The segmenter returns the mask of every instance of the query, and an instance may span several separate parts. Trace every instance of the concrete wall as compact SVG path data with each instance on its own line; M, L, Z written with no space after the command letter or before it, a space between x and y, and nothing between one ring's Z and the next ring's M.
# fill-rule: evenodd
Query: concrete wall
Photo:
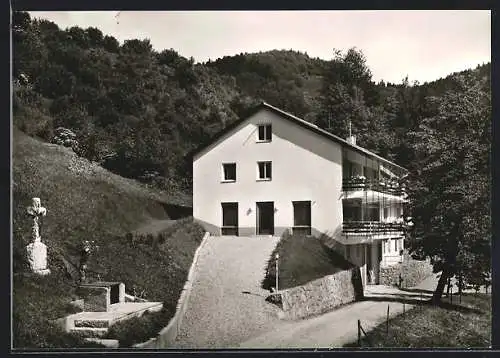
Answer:
M79 287L79 292L84 301L84 311L89 312L106 312L109 310L110 302L110 289L107 287L83 287Z
M274 217L275 235L280 236L284 230L293 226L293 208L292 201L311 201L311 225L317 231L330 234L338 232L342 221L342 206L340 201L342 180L342 149L340 145L303 128L267 110L263 109L251 117L230 133L197 155L193 163L193 215L212 235L219 235L222 222L221 202L238 202L240 235L254 235L256 224L256 201L274 201L275 211ZM222 163L236 162L237 182L222 183ZM272 161L272 181L257 181L258 170L257 161ZM272 141L267 143L257 143L257 132L258 124L272 123Z
M321 314L341 305L350 303L363 297L363 290L361 282L361 276L359 268L352 269L339 272L310 282L305 285L296 287L281 291L283 310L287 319L298 319L310 316Z

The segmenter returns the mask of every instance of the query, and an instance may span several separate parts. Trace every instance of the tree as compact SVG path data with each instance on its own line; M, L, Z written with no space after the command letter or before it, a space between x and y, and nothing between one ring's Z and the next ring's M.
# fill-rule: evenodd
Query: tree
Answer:
M41 37L40 30L37 23L32 23L29 14L25 12L14 12L12 20L13 54L13 72L15 77L18 77L21 73L27 75L30 80L34 79L42 72L47 60L48 56L47 50L44 45Z
M71 95L73 91L76 81L75 76L70 72L66 70L64 66L56 64L51 64L46 69L35 81L35 89L46 97L55 99L60 96Z
M436 272L443 271L433 296L433 302L440 302L447 279L458 273L466 283L475 283L479 280L484 284L490 272L490 239L491 235L490 204L490 169L489 152L491 144L490 120L491 116L491 96L489 88L489 82L470 74L455 76L455 89L447 91L442 98L433 98L435 111L433 116L424 119L418 130L410 134L416 158L412 164L408 187L414 225L409 234L410 251L423 256L430 257Z
M320 110L316 122L320 126L334 134L345 138L349 132L349 122L353 131L361 140L363 144L363 136L367 131L370 114L369 104L366 99L366 94L371 93L374 86L371 80L371 73L366 64L366 60L362 52L351 47L344 56L340 51L335 51L335 57L330 63L324 77L320 97ZM373 103L373 98L369 100Z

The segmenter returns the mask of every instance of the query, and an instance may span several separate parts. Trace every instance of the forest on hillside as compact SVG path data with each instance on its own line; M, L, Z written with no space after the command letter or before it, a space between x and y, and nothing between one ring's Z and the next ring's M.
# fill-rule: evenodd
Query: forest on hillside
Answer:
M412 250L433 258L436 266L452 274L464 269L469 281L480 280L489 271L490 203L490 167L491 124L490 63L428 83L410 83L404 78L399 84L374 82L366 59L361 50L353 48L345 52L333 50L331 60L325 61L294 50L279 50L230 56L203 63L183 57L173 49L155 51L149 40L128 40L121 44L114 37L103 34L99 29L74 27L61 29L51 21L31 18L26 12L14 12L13 17L13 34L14 126L30 135L52 142L60 126L76 134L75 151L81 156L98 163L120 175L152 183L162 189L190 191L192 163L189 154L196 147L210 140L211 136L243 115L250 108L262 100L311 122L341 137L346 137L350 123L360 145L409 169L409 190L415 227L409 235Z
M230 56L202 64L183 57L172 49L155 52L148 40L127 40L121 46L116 39L102 33L99 29L74 27L64 30L48 20L31 19L28 13L17 12L13 18L14 125L28 134L50 141L54 138L56 127L68 128L76 134L79 154L85 158L103 163L107 168L123 176L147 180L147 173L157 173L155 183L163 187L179 186L189 191L191 163L188 153L212 137L217 131L241 116L249 108L262 100L316 124L345 138L349 119L361 145L404 166L410 164L412 155L408 142L407 133L417 128L423 118L432 113L426 98L440 95L455 86L454 75L425 85L411 84L403 78L400 84L374 83L362 52L352 48L345 54L334 52L331 61L324 61L296 51L274 51ZM466 72L478 80L489 75L490 68L489 64Z

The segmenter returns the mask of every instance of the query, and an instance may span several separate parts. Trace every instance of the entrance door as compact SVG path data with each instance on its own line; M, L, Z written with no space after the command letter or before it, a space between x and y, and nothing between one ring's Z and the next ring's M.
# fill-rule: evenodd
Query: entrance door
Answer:
M294 201L293 203L294 219L293 234L311 235L311 201Z
M238 236L238 202L232 203L221 203L222 209L222 220L221 235Z
M257 221L256 226L256 231L257 235L274 235L274 202L256 202L256 217Z
M378 257L377 250L379 243L373 244L366 244L366 256L367 278L367 284L377 284L378 279L378 275L377 268L378 268L377 261Z
M367 278L367 284L372 284L373 282L373 269L372 264L371 245L366 244L365 246L366 258Z

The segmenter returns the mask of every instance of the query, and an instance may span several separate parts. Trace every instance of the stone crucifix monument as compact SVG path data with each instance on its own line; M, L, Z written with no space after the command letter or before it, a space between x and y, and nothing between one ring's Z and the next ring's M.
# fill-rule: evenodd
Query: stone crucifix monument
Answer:
M33 218L32 233L32 242L26 247L28 260L31 270L35 273L42 275L46 275L50 273L50 271L47 267L47 248L45 244L41 242L40 229L39 221L41 217L46 215L47 210L41 204L40 198L32 198L32 206L27 208L27 213Z

